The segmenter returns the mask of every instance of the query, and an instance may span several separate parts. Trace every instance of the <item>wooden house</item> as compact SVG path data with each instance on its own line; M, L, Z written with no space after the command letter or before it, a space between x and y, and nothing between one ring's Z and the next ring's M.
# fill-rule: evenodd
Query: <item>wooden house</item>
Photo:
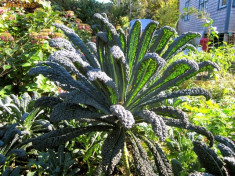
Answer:
M206 12L213 21L213 27L215 27L218 32L219 38L220 36L220 41L224 41L230 44L235 44L235 0L180 0L179 5L179 9L181 13L182 14L186 9L190 9L190 7L193 7L198 10ZM206 22L199 18L198 19L198 15L194 14L190 14L192 15L184 15L183 20L182 17L179 21L178 26L178 30L179 34L189 31L193 31L201 33L203 38L208 33L208 29L207 27L203 27L203 23L205 23ZM200 39L198 39L195 43L199 43Z

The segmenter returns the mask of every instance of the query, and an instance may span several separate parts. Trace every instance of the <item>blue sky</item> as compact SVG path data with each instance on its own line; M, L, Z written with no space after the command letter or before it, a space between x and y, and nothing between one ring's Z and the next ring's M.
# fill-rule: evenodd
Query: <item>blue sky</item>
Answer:
M108 2L112 2L109 0L98 0L96 1L107 3Z

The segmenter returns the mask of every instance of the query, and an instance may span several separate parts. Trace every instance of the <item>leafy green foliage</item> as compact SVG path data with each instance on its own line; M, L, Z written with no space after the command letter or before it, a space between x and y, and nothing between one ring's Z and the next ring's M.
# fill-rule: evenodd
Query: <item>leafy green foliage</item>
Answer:
M224 98L216 102L217 101L208 100L210 101L204 102L201 98L193 99L189 99L185 102L181 104L181 106L185 111L190 112L191 115L190 120L192 120L195 124L204 126L215 135L221 135L226 136L234 140L234 134L233 130L234 122L230 120L233 116L233 113L235 109L234 104L234 98L229 96L225 96Z
M147 151L153 153L155 162L160 165L157 170L160 175L173 175L172 169L160 146L143 137L138 132L138 125L143 122L151 123L153 131L155 132L161 141L165 140L168 134L166 126L173 126L194 131L207 137L210 142L211 147L214 142L214 138L212 134L203 127L197 126L190 123L186 114L172 107L160 107L156 104L170 98L176 98L182 96L203 96L208 100L212 96L204 89L196 88L174 91L168 90L177 85L190 78L200 71L200 63L184 59L169 63L173 55L182 49L195 37L199 37L197 33L187 33L180 36L173 41L166 50L160 49L162 54L148 53L148 52L154 42L160 38L152 36L157 27L157 22L151 22L142 35L140 32L142 29L138 20L127 38L127 50L123 44L124 38L120 36L114 27L108 20L106 14L95 14L94 16L99 22L96 47L93 47L92 51L88 49L86 45L76 33L71 29L61 24L54 24L57 28L61 29L76 47L64 40L61 46L61 40L53 41L53 46L57 45L61 50L51 55L47 61L39 64L30 70L30 74L41 74L53 81L67 92L56 97L41 98L36 101L37 106L45 107L47 104L53 110L50 117L52 121L61 121L74 119L82 123L86 123L87 127L64 128L58 129L29 140L35 148L39 149L54 148L69 140L81 135L96 131L109 133L102 147L102 157L101 172L105 175L109 175L113 173L115 168L120 162L123 151L126 151L125 147L125 143L131 146L131 152L136 170L135 174L142 175L154 175L155 170L150 163ZM129 158L124 160L126 168L128 169ZM143 144L147 144L150 147L145 148ZM214 63L207 63L213 67ZM162 47L165 47L165 41ZM137 74L139 70L141 74Z
M27 76L28 70L40 61L45 60L48 56L49 52L51 52L51 48L49 46L47 41L52 34L49 34L43 31L43 28L49 28L51 24L54 20L58 19L59 15L57 12L53 12L50 8L44 7L44 9L38 9L33 13L25 14L21 8L18 13L13 9L5 12L1 16L0 24L2 24L0 28L0 35L2 35L4 31L8 31L11 36L12 34L13 40L11 41L6 41L0 40L0 44L1 48L0 51L2 60L1 61L1 74L2 80L1 85L2 89L8 85L11 85L10 91L5 92L9 94L12 93L17 94L20 92L25 92L29 87L34 90L35 90L37 86L30 77ZM37 42L35 39L37 33Z
M0 139L0 159L1 157L0 173L8 175L13 174L19 171L20 168L12 170L8 168L15 164L15 160L18 158L21 160L25 160L28 154L25 150L31 145L22 145L24 140L37 136L44 132L48 132L53 130L54 126L47 120L46 113L42 114L45 111L34 108L34 102L37 96L36 95L32 98L25 92L21 98L12 94L11 97L5 96L5 98L0 100L1 104L0 110L1 114Z
M60 145L58 149L58 152L52 151L54 150L49 149L47 153L43 153L39 154L39 158L40 156L43 158L41 158L37 161L33 159L32 158L27 166L28 167L35 166L39 168L41 168L37 170L42 170L42 172L55 176L63 176L67 175L70 176L74 175L78 173L80 169L79 168L75 168L71 169L75 162L71 157L70 153L64 151L64 146Z
M90 25L94 24L94 20L93 17L94 13L98 12L100 13L104 11L105 9L104 5L101 3L97 1L93 0L66 0L68 1L60 0L52 0L52 4L54 5L55 10L59 10L61 11L65 10L66 11L74 11L77 16L79 16L80 19L86 23L90 24Z
M198 62L209 61L211 61L217 63L220 68L220 71L221 75L225 75L227 71L231 73L232 71L232 64L235 60L234 52L234 48L232 45L228 45L226 44L217 48L211 48L209 52L198 52L200 51L189 52L188 54L184 54L182 53L176 56L176 58L180 58L184 57L189 59L190 58Z
M14 8L9 9L2 7L4 12L0 14L0 56L1 60L0 73L1 80L0 87L0 96L3 97L6 95L15 94L19 95L25 92L31 92L36 91L40 93L45 93L47 94L58 91L55 85L46 78L41 75L34 78L28 76L28 71L38 63L47 59L49 54L55 50L49 46L49 40L53 38L65 37L60 31L52 27L52 22L59 22L67 25L73 29L82 36L83 40L91 39L91 26L82 23L81 19L76 18L73 12L67 12L61 13L57 11L53 11L49 1L39 1L41 8L36 8L32 13L25 12L23 8L16 9Z
M26 138L36 136L37 133L43 132L50 131L54 128L53 126L48 120L44 119L45 115L43 110L36 109L34 106L35 98L36 100L39 96L35 93L34 97L32 98L27 94L29 93L25 93L20 97L16 96L13 94L11 94L11 98L7 96L4 97L4 99L1 99L2 105L0 108L0 111L2 115L1 120L4 122L17 123L17 128L19 128L22 132ZM40 119L37 118L42 118Z
M2 176L16 176L20 175L20 167L18 167L14 168L11 172L11 170L9 167L7 168L6 169L2 174Z
M177 27L176 26L178 20L179 6L178 8L179 3L178 0L156 0L158 1L152 0L147 0L147 6L143 9L145 9L145 18L153 19L154 20L159 21L159 25L162 27L166 25L173 27Z

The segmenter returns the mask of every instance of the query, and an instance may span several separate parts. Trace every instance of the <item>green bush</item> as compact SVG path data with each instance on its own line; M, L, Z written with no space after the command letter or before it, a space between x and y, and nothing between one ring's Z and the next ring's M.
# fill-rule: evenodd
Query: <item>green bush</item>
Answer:
M83 22L88 24L91 25L95 24L93 17L94 14L99 12L100 13L105 11L105 6L101 3L95 0L56 0L52 0L52 4L53 4L55 9L57 10L64 11L74 11L74 12Z
M220 73L223 75L227 74L225 73L231 71L232 62L233 64L235 61L235 49L233 45L229 45L225 44L224 45L217 48L210 48L212 49L208 52L198 51L189 52L188 54L181 53L176 56L176 60L178 57L179 59L183 57L190 59L192 59L198 62L206 61L210 61L214 62L218 64L220 68Z
M1 63L0 72L1 81L0 86L0 96L4 96L6 94L10 95L11 93L16 94L21 94L26 91L31 92L36 90L40 93L46 93L46 94L57 91L56 86L47 79L41 75L33 79L32 77L28 76L27 72L39 62L46 60L51 52L56 51L49 46L49 40L53 38L65 37L60 31L51 26L53 22L60 22L67 25L72 28L81 35L84 41L87 41L91 39L91 26L84 24L73 14L71 17L71 12L62 13L53 11L49 2L42 2L43 7L35 9L34 12L30 13L25 12L22 8L12 8L10 9L4 8L0 15L0 65Z

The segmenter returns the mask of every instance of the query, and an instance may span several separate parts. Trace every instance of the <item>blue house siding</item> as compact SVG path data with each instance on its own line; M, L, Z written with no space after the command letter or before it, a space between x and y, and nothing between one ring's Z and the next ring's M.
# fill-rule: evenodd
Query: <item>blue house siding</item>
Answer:
M213 26L217 27L217 31L220 33L224 33L228 32L231 33L235 33L235 8L233 8L234 0L228 0L228 2L230 1L230 13L229 15L227 14L228 10L228 5L224 8L218 9L219 5L219 0L208 0L208 6L207 13L209 13L209 17L214 20L213 21ZM190 31L198 32L202 34L207 32L207 28L202 27L203 23L201 19L197 19L196 15L190 15L190 20L186 21L180 19L178 25L178 31L180 34L185 32ZM188 6L198 9L200 8L199 3L200 5L199 0L190 0L190 5ZM185 2L188 0L180 0L179 9L181 13L185 7ZM228 24L226 28L226 17L229 19L227 19L229 26Z

